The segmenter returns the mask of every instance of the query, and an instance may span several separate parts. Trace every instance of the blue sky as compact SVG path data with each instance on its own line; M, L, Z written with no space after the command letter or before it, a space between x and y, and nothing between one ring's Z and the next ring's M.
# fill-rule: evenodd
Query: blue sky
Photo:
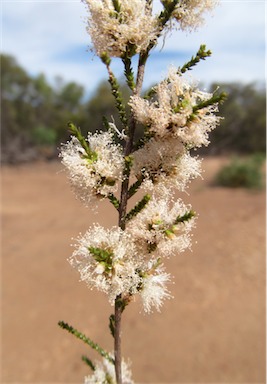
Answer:
M107 78L104 66L90 51L90 38L86 31L86 10L84 4L78 0L58 1L44 0L27 1L23 0L2 0L1 5L2 30L1 37L1 52L10 54L15 56L20 64L33 76L44 72L51 83L57 74L67 81L74 81L84 86L88 94L93 93L100 81ZM165 76L169 65L181 66L195 54L201 44L205 44L213 53L212 57L201 63L189 74L195 79L207 85L212 82L240 82L245 83L265 81L265 0L260 0L222 0L211 16L206 17L206 25L196 32L187 34L176 30L166 41L164 45L154 50L147 67L144 86L148 86L160 80ZM122 76L123 68L117 58L113 63L113 69L117 76Z

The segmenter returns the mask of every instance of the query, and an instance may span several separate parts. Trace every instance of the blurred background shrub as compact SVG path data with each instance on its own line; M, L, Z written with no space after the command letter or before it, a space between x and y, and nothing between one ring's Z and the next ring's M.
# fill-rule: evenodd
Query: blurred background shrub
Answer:
M254 189L261 189L264 185L264 176L263 165L265 158L264 154L258 153L245 158L233 158L229 164L222 167L220 171L217 174L215 181L216 184L222 186L235 188L242 187Z

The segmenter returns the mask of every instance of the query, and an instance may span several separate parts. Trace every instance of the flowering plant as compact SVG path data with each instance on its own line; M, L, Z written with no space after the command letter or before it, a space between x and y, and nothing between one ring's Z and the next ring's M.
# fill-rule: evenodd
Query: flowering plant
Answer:
M216 114L219 104L225 98L225 94L211 94L199 90L196 85L185 79L183 74L212 53L202 44L195 56L182 67L169 69L166 78L143 95L142 91L145 66L150 53L162 35L166 36L170 29L195 30L203 21L203 14L215 6L216 0L161 0L162 10L156 14L153 9L153 0L84 0L89 12L88 31L92 40L94 52L99 56L106 67L112 92L120 118L120 127L115 126L114 122L106 123L106 132L100 131L85 138L73 122L68 124L72 137L69 142L62 145L60 156L69 173L70 181L76 194L87 206L93 202L96 206L102 199L108 199L118 213L118 225L107 230L96 223L90 227L85 234L77 239L76 248L68 262L79 272L81 279L90 287L104 292L115 309L109 320L110 331L114 339L114 351L109 353L77 330L62 321L58 324L87 343L102 356L104 362L95 364L86 357L85 362L92 368L93 374L85 378L85 383L132 383L131 372L121 353L121 325L122 313L135 295L140 295L144 311L148 313L160 309L165 300L172 297L168 289L171 276L165 269L165 261L190 247L191 241L190 231L195 224L195 213L191 207L174 198L176 191L184 191L189 182L201 174L201 160L191 155L190 150L209 143L208 133L218 125L220 119ZM124 65L126 81L131 91L129 103L131 113L127 113L118 81L111 69L112 57L120 58ZM128 201L138 192L144 194L132 209L128 210ZM143 127L143 136L138 142L135 137L137 123ZM136 54L139 58L137 73L132 70L132 58Z

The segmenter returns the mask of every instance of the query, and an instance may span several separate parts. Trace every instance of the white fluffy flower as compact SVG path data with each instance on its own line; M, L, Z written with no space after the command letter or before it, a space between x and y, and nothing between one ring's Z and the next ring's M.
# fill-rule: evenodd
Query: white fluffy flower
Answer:
M162 305L164 300L172 298L168 290L166 285L170 280L170 275L166 273L162 272L162 270L158 270L155 274L149 274L144 277L142 281L142 288L140 292L141 297L143 306L145 312L151 313L154 307L159 312Z
M201 161L197 157L193 157L186 151L184 146L179 139L172 136L161 139L156 138L152 138L140 149L133 153L133 171L137 178L141 177L143 174L144 180L142 187L143 189L150 190L155 189L160 190L162 185L166 187L175 188L181 191L184 191L189 181L197 177L201 174Z
M182 0L178 2L172 15L178 22L182 30L187 30L191 31L196 29L204 24L204 13L211 11L217 6L218 2L217 0Z
M155 92L154 99L150 100L143 99L139 96L132 96L129 103L137 120L147 127L155 137L167 137L172 136L180 139L183 144L191 147L198 147L209 144L208 133L218 125L220 118L213 113L217 111L217 104L211 105L194 112L194 107L201 103L206 101L212 97L212 94L200 91L182 78L175 68L170 68L167 79L158 84L154 89Z
M123 169L124 165L124 160L121 147L119 145L115 145L112 139L112 135L108 132L102 132L88 135L88 141L92 154L91 159L87 154L76 137L72 137L70 141L66 144L62 145L60 156L69 173L69 178L76 194L86 205L89 205L90 201L98 197L106 196L110 193L116 192L118 188L118 182L122 180Z
M85 379L84 384L105 384L109 383L112 384L116 384L116 380L115 369L114 364L113 364L105 359L103 359L103 362L98 362L92 375L85 377ZM134 384L134 383L132 379L132 374L129 367L131 365L128 363L126 363L123 359L122 364L122 380L123 384Z
M151 138L144 146L132 154L134 160L133 163L133 171L137 176L146 171L152 174L161 174L163 170L167 173L171 172L172 168L175 166L177 159L185 154L185 149L181 142L175 138L169 137L165 139Z
M85 281L90 288L94 287L108 295L110 303L113 304L116 297L121 294L126 296L137 292L137 288L140 282L140 277L137 271L139 267L138 261L136 259L136 250L130 234L123 231L118 227L114 227L108 230L96 224L86 232L84 236L79 237L76 249L69 260L70 264L79 271L82 281Z
M91 37L96 53L100 56L106 52L111 56L118 57L122 56L126 51L129 46L134 47L134 51L138 53L146 49L151 41L156 38L157 21L152 15L151 7L149 7L146 0L123 0L118 1L119 6L119 10L115 10L112 0L83 0L88 7L89 12L88 31Z
M131 96L129 103L137 120L149 128L151 132L160 137L162 137L173 132L173 127L177 127L184 126L186 123L188 118L192 112L192 106L190 102L190 97L189 93L190 89L189 84L184 81L180 76L172 72L176 69L173 68L169 71L168 78L154 87L155 94L152 100L146 100L139 96ZM175 112L175 108L177 108L178 112Z
M191 238L189 234L194 224L193 214L186 219L187 214L191 211L191 207L186 205L180 200L173 202L168 195L161 199L152 198L143 210L128 223L127 230L131 235L135 242L135 244L140 253L147 254L149 258L154 258L169 257L182 252L191 245Z

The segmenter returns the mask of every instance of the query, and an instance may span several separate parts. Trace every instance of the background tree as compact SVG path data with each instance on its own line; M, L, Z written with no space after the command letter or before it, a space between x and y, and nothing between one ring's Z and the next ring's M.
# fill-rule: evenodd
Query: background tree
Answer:
M66 138L66 125L69 120L76 120L82 119L84 106L83 104L84 88L74 82L68 83L64 83L63 79L56 81L54 87L49 84L44 74L41 74L36 77L30 77L27 73L17 62L12 56L5 55L1 55L1 77L2 81L1 104L2 108L1 127L1 145L2 161L10 163L20 161L31 160L39 158L40 154L46 157L52 157L57 156L56 149L63 138Z
M68 140L68 134L66 127L68 121L72 121L81 128L83 133L104 129L103 116L112 116L116 124L120 120L114 101L114 97L110 94L109 85L105 82L100 83L98 87L91 97L85 97L85 89L80 85L74 82L66 82L59 75L51 86L44 74L40 74L35 77L29 75L26 70L19 65L14 57L7 55L1 55L1 78L2 82L1 103L2 110L1 123L1 146L2 162L14 162L32 160L42 157L55 159L60 142ZM212 145L208 152L205 147L198 151L202 154L216 155L233 153L242 154L249 154L257 152L265 153L266 147L265 133L266 127L266 97L264 87L256 84L221 83L219 89L228 93L228 98L221 107L220 114L223 118L219 128L211 132L210 137ZM125 85L119 84L125 101L129 99L129 88ZM210 85L210 92L214 91L215 85ZM137 137L140 137L141 133L137 128ZM129 114L127 107L125 111Z
M234 153L249 154L256 152L261 152L265 153L266 149L265 133L266 127L266 112L265 108L266 102L266 96L264 88L256 84L249 84L245 85L236 83L224 83L219 85L228 95L227 99L221 107L221 115L224 119L221 121L220 128L211 132L210 139L213 145L210 151L214 154ZM211 90L215 90L215 86L211 86Z
M6 55L1 55L1 78L2 82L1 99L1 107L2 111L1 122L1 136L2 154L7 155L7 160L11 162L18 155L18 151L21 151L24 146L28 146L30 141L29 134L30 127L33 125L34 117L34 111L29 102L28 96L31 85L31 80L24 69L19 66L13 57Z

